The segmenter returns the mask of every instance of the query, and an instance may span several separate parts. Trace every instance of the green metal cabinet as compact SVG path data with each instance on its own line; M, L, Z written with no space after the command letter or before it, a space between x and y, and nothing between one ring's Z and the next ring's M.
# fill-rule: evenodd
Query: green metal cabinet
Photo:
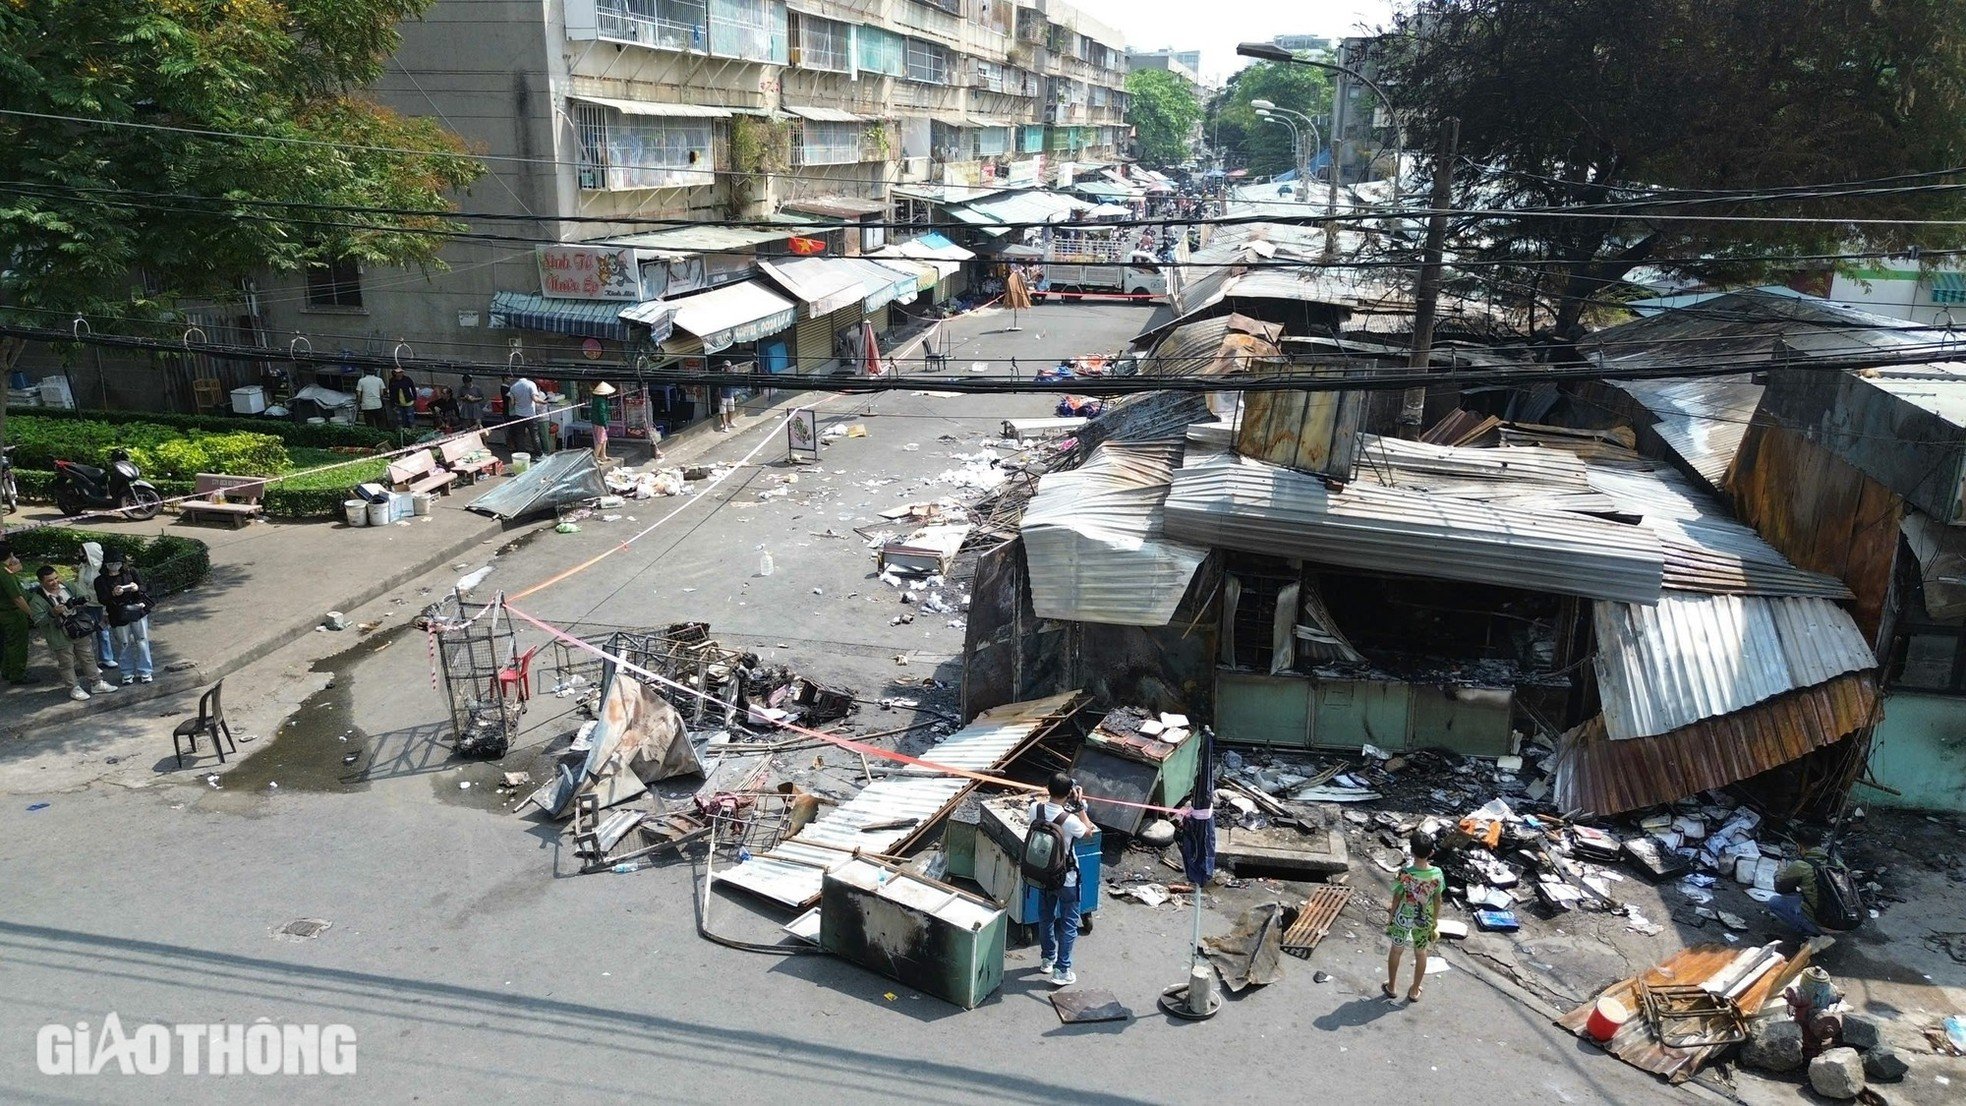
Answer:
M1410 684L1362 680L1319 680L1314 682L1315 696L1313 746L1355 750L1368 743L1390 753L1408 748Z
M1303 749L1309 746L1313 719L1312 682L1304 678L1218 670L1216 681L1215 732L1225 742Z
M869 859L858 857L825 874L820 901L820 946L829 952L968 1010L973 1008L1001 987L1008 926L1004 911L986 900Z
M1515 747L1512 725L1512 693L1507 690L1412 684L1409 746L1413 748L1444 747L1464 755L1486 757L1512 755Z

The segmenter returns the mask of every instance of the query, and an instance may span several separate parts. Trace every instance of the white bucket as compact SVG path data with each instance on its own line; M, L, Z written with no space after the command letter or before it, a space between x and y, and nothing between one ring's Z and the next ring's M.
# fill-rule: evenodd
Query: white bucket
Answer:
M414 516L427 516L431 513L433 496L429 493L415 493L412 500L412 512Z
M391 505L386 501L367 504L368 525L374 527L386 526L390 524Z
M511 457L510 471L514 474L523 473L529 468L531 461L531 454L524 452L514 452Z
M367 501L359 499L344 500L344 512L346 524L351 527L361 527L367 525Z

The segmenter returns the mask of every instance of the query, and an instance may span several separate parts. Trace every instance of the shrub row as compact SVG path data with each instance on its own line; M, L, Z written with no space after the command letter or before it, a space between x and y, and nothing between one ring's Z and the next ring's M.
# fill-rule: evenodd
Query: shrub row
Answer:
M9 440L13 437L13 423L16 418L35 418L92 421L114 424L145 423L166 426L180 430L222 433L245 432L274 435L287 445L320 448L385 446L393 441L391 432L364 426L329 423L315 424L268 418L233 417L140 411L78 410L31 407L8 407Z
M194 431L145 422L108 423L96 420L62 419L27 416L8 419L7 441L16 447L15 464L27 468L52 470L57 458L101 465L112 448L128 449L133 462L152 480L173 478L190 479L200 472L223 472L244 475L273 475L290 467L285 444L278 437L262 433Z
M339 517L350 488L359 483L381 481L385 476L388 464L387 459L373 459L324 472L293 477L269 486L262 502L268 517L299 519ZM44 502L52 499L53 471L17 469L15 474L22 499ZM165 499L193 494L195 481L166 478L151 481Z
M105 550L118 549L134 563L148 585L153 596L159 598L187 590L206 580L211 567L208 545L198 539L166 534L154 538L81 530L65 527L43 527L9 534L7 540L32 572L39 563L71 564L79 557L81 544L91 541L100 543Z

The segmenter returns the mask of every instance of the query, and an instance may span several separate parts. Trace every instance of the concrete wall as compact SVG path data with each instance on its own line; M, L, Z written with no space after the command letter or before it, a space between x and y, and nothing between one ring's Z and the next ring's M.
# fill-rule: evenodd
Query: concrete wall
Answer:
M1915 268L1905 269L1880 267L1851 273L1835 273L1827 297L1835 302L1849 304L1876 314L1923 324L1948 325L1948 320L1966 323L1966 305L1934 303L1933 274Z
M1871 772L1878 782L1901 793L1896 795L1861 785L1855 790L1859 801L1892 807L1966 813L1966 703L1955 697L1894 690L1886 696L1884 721L1877 727L1870 759Z

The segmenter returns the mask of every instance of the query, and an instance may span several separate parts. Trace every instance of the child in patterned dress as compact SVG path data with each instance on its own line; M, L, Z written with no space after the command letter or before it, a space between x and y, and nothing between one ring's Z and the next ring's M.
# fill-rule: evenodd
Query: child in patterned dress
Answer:
M1428 834L1415 832L1408 842L1413 861L1397 874L1394 882L1386 932L1391 941L1388 962L1388 977L1381 990L1388 999L1394 998L1400 963L1405 949L1412 949L1415 955L1412 986L1407 993L1408 1001L1420 1001L1429 950L1437 939L1437 925L1444 882L1444 874L1431 863L1436 844Z

